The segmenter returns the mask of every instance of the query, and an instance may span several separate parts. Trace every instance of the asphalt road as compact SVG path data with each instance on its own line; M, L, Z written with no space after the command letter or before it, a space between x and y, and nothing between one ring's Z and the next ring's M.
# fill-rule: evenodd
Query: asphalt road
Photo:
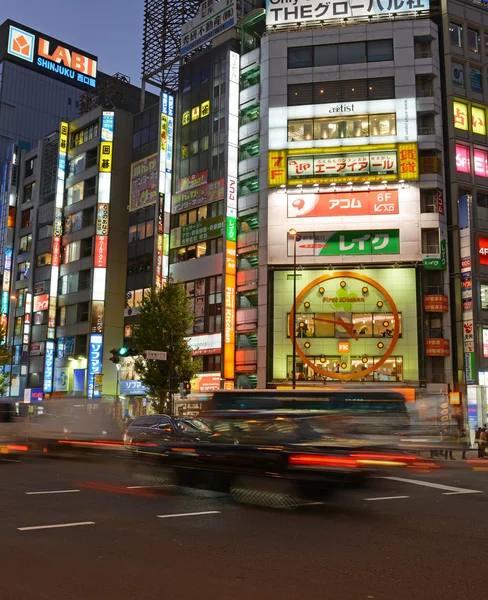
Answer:
M0 461L0 600L124 600L129 599L218 600L458 600L484 597L487 584L485 559L488 555L488 462L443 462L438 469L400 474L406 481L376 480L371 487L332 495L325 504L292 511L280 511L234 504L226 495L181 491L173 494L141 485L124 460L27 459L20 463Z

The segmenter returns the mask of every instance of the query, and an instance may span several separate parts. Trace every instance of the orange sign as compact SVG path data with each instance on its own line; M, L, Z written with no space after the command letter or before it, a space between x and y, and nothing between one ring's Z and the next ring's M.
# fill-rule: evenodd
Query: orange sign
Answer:
M350 343L346 341L344 342L339 342L338 345L338 352L341 354L349 354L350 352Z
M425 352L426 356L442 356L446 357L450 356L450 343L448 339L438 338L427 338L425 341Z
M450 392L449 395L450 405L460 405L461 403L461 396L460 392Z
M445 295L424 295L424 310L427 312L448 312L449 308L448 303L448 297Z

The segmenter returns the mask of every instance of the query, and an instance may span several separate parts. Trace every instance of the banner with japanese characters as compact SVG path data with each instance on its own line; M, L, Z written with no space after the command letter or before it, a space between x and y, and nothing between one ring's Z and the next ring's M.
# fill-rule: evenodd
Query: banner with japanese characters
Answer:
M176 228L171 231L171 248L197 243L204 240L212 238L223 236L223 216L221 215L183 226Z
M357 192L338 192L315 194L288 194L288 217L316 217L339 216L363 216L383 214L399 214L398 190L383 190L379 191Z
M206 43L221 33L237 24L237 11L236 0L222 0L219 2L212 0L205 0L200 6L198 14L192 19L182 25L181 48L181 56L185 55Z
M288 156L288 179L322 176L327 177L338 177L361 174L367 175L372 174L396 174L398 167L396 151L348 153L304 156Z
M352 230L353 231L301 233L297 234L296 250L297 256L332 256L351 255L398 254L400 250L399 230L376 230L372 231ZM288 255L292 256L294 252L294 240L288 240Z
M280 0L266 0L266 23L268 27L280 25L287 25L298 22L302 23L306 22L363 17L411 12L425 11L429 10L430 4L429 0L333 0L326 2L319 0Z

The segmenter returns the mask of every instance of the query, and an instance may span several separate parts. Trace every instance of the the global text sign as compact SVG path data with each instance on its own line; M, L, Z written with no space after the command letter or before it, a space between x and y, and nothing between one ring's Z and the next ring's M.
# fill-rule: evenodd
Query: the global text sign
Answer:
M326 2L322 0L266 0L266 26L288 25L293 23L316 22L338 19L384 15L409 12L415 12L429 10L430 0L333 0Z
M81 88L88 89L96 87L97 75L97 57L75 48L51 37L11 21L6 21L0 28L0 59L7 58L23 66Z

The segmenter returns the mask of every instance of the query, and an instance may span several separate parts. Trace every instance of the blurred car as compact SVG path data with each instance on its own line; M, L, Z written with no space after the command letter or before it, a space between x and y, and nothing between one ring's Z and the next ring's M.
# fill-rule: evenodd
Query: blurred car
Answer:
M26 428L25 420L18 417L15 408L15 403L11 402L7 399L0 399L0 457L4 457L7 455L18 455L28 451Z
M394 452L378 443L329 427L329 416L326 412L304 411L281 412L273 411L224 411L202 414L202 418L208 426L210 434L189 436L194 438L191 442L182 437L167 435L144 440L141 436L132 438L131 448L138 461L138 470L143 466L161 472L171 484L189 487L202 487L230 493L238 501L270 505L269 501L294 505L320 498L334 486L361 486L370 476L382 471L403 468L415 462L418 458L401 451ZM168 422L163 422L155 427L168 428Z
M163 414L159 415L150 415L137 417L124 432L124 444L127 448L131 448L134 443L143 442L148 442L152 440L173 442L178 441L198 441L212 435L211 429L201 420L193 417L172 417Z

